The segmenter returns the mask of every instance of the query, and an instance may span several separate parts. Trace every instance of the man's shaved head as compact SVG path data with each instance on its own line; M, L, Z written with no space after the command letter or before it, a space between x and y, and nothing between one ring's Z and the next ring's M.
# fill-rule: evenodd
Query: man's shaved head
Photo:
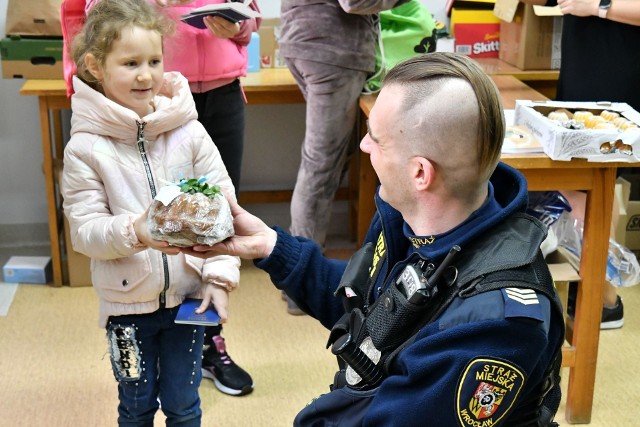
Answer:
M410 141L406 148L410 154L430 158L453 188L464 185L468 180L480 178L487 181L497 164L504 136L504 117L499 94L493 82L475 62L464 55L449 53L432 53L410 59L394 67L385 78L382 87L397 86L403 89L402 114L398 119L395 131Z

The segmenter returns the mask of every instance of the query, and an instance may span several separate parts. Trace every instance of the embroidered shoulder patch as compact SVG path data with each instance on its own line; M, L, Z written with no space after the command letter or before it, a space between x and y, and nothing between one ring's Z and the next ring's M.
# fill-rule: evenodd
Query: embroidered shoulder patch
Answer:
M525 381L523 373L516 365L496 358L475 358L468 364L458 384L456 402L456 410L461 426L478 427L487 427L495 425L508 413L520 392Z
M541 306L536 292L532 289L516 288L503 288L501 290L504 298L505 306L505 318L518 317L526 317L535 319L541 321L544 319Z

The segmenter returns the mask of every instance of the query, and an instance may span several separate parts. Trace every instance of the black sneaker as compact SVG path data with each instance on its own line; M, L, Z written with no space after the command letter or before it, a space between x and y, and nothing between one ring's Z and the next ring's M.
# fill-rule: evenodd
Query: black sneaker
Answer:
M624 317L623 319L624 312L622 300L618 294L615 306L611 308L604 306L603 309L601 321L601 329L604 330L613 329L617 329L622 327L624 323Z
M623 315L624 313L623 304L620 296L618 294L616 301L616 305L612 308L603 306L600 329L602 330L617 329L622 327L624 323ZM567 308L567 314L572 319L574 318L576 297L577 293L577 283L572 281L569 285Z
M240 396L248 394L252 392L254 387L253 381L250 375L233 361L226 352L225 340L219 334L212 338L214 344L204 351L202 366L202 377L213 380L217 389L226 394L236 396Z

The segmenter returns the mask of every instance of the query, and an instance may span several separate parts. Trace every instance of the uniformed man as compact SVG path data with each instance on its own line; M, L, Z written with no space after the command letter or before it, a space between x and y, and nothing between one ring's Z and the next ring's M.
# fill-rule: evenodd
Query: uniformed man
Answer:
M316 398L296 416L294 425L385 426L550 426L560 400L559 382L560 350L564 337L564 321L552 280L539 248L547 232L541 223L525 214L528 192L524 176L499 161L505 125L499 94L491 79L468 57L451 53L432 53L400 63L387 76L368 121L368 130L359 147L368 154L381 184L375 197L377 209L362 249L348 263L324 258L318 245L307 239L291 236L279 227L271 228L233 202L236 236L213 247L196 247L203 257L221 252L251 259L304 310L331 330L330 343L343 368L336 376L331 391Z

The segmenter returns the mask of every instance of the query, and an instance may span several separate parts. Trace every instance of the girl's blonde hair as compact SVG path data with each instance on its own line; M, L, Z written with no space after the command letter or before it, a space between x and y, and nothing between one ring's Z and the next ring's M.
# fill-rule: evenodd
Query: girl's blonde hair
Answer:
M106 57L110 52L114 42L119 39L124 29L134 26L153 31L157 31L163 38L173 32L175 27L174 23L145 0L99 0L88 14L84 25L79 34L74 38L71 50L71 55L76 65L77 76L87 84L96 90L101 91L100 84L87 68L85 64L85 58L87 54L92 54L100 66L104 67Z

